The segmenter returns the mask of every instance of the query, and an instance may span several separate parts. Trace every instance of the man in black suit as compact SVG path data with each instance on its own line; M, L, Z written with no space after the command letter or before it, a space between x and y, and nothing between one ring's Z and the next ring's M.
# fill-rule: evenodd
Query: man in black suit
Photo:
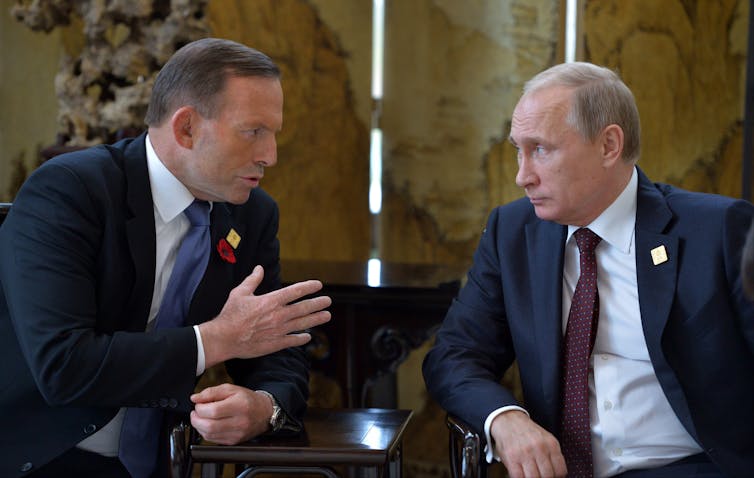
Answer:
M587 63L569 63L552 67L529 80L513 113L510 140L519 153L516 182L528 196L495 209L491 214L465 285L450 308L422 369L430 392L446 410L464 420L487 438L487 460L500 459L512 477L562 476L689 477L751 476L754 460L754 304L743 297L740 276L741 251L752 216L751 203L715 195L693 193L650 181L636 165L640 154L639 115L632 93L613 71ZM515 359L519 367L524 399L520 404L499 380Z
M283 96L277 66L265 55L238 43L217 39L203 39L186 45L171 58L157 77L146 117L148 131L139 137L56 157L40 166L21 188L0 233L0 419L6 432L0 438L0 476L130 476L118 456L123 417L132 409L162 409L162 434L175 417L173 412L190 413L191 424L208 440L231 445L269 431L299 429L308 394L308 364L300 347L311 339L305 330L329 321L329 297L300 298L316 293L322 284L311 280L280 289L277 205L258 187L266 168L276 164L276 134L282 126ZM180 244L190 226L184 210L196 200L208 202L210 255L181 327L154 327ZM192 395L197 378L207 368L224 362L235 383L214 386ZM166 476L165 440L154 465L142 476Z

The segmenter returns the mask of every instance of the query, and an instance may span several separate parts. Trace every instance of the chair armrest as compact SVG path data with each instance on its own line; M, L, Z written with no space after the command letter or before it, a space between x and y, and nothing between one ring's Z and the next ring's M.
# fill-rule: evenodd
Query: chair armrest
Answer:
M487 475L486 464L484 460L482 446L483 441L479 435L466 423L453 415L447 414L446 419L446 423L449 429L449 455L451 470L451 474L453 478L486 478Z
M190 450L191 445L199 442L199 436L197 431L188 423L181 421L170 430L169 437L170 478L190 478L192 473L192 462Z

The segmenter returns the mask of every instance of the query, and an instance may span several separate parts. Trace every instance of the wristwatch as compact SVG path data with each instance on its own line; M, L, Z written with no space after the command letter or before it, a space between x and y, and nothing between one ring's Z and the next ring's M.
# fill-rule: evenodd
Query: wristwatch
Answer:
M269 423L272 431L275 432L281 429L285 422L285 414L282 409L278 404L276 400L273 395L268 392L261 390L257 391L269 397L272 403L273 412L270 418Z

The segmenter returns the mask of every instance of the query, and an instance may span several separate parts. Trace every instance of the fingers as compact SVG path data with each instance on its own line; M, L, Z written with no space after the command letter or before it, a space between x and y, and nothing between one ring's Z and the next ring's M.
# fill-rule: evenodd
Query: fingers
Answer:
M192 396L196 404L190 416L192 425L205 439L224 445L232 445L263 433L268 429L269 424L270 404L268 398L249 389L232 384L223 384L218 386L208 388L199 393ZM202 401L211 397L217 398L217 401Z
M319 325L330 320L330 312L323 310L331 305L331 299L327 296L321 296L310 299L307 299L296 303L285 306L281 309L282 320L287 322L284 328L286 333L304 330Z
M248 389L229 383L224 383L219 385L206 388L197 394L193 394L190 398L195 404L194 410L200 418L217 420L236 415L244 415L249 407L248 400L244 398L244 394L249 393Z
M229 417L215 418L203 417L195 410L190 413L191 424L200 434L205 439L223 445L234 445L257 433L247 431L252 427L243 421L243 417Z
M319 296L308 299L305 299L288 305L288 310L291 315L300 317L318 311L322 310L328 307L333 303L329 296Z
M264 268L260 265L256 265L251 274L246 277L236 288L240 292L245 295L252 295L256 290L256 289L262 281L264 276Z
M279 304L288 304L308 295L313 294L321 290L323 286L321 282L317 280L308 280L306 281L298 282L277 290L268 294L272 297L274 297Z
M532 420L523 412L514 410L501 413L493 420L490 431L495 445L496 454L504 464L511 478L538 477L562 477L566 476L565 462L560 449L559 443L555 437Z
M234 385L226 383L206 388L200 392L191 395L190 400L195 403L204 403L220 401L226 399L234 393Z
M307 297L322 289L322 282L315 280L304 281L264 294L254 295L261 282L265 271L258 265L230 294L219 315L215 319L198 325L204 347L205 365L209 367L232 358L253 358L277 352L286 348L303 345L310 340L310 336L302 332L327 322L331 319L330 311L322 310L333 304L329 296Z
M322 289L323 285L320 280L309 280L295 283L267 294L270 298L274 298L276 303L281 305L288 304L308 295L314 294ZM264 276L264 271L261 265L256 265L251 274L244 279L235 289L242 295L253 295L262 280ZM320 308L328 307L329 303Z

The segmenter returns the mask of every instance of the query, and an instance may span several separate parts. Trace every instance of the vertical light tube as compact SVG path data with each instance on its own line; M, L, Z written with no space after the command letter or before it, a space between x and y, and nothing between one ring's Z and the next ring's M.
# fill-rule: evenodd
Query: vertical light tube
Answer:
M373 0L372 56L372 95L373 105L370 141L370 177L369 200L370 211L374 216L380 213L382 205L382 132L380 128L380 122L381 102L383 94L384 38L384 20L385 4L384 0Z
M578 0L566 0L565 36L565 52L564 56L565 62L574 62L576 59L578 24Z
M368 260L367 267L367 285L370 287L378 287L381 283L381 263L380 259L374 258Z
M370 157L370 175L369 202L370 212L374 215L381 213L382 199L382 131L378 128L373 128L371 132Z
M383 68L384 22L385 5L384 0L373 0L373 17L372 40L372 98L379 101L383 95Z

